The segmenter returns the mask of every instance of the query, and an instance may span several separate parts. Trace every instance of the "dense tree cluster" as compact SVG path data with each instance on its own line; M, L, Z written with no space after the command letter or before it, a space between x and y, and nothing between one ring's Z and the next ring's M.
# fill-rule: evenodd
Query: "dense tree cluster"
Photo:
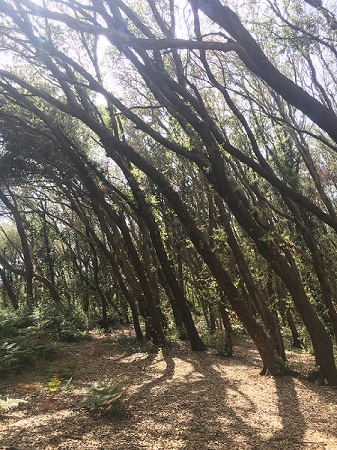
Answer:
M337 385L337 373L332 344L337 335L336 285L336 176L337 125L336 104L336 6L331 2L272 0L261 1L173 0L0 0L2 62L0 71L1 201L2 208L0 265L5 307L19 308L21 303L32 309L42 303L78 305L87 313L98 307L105 324L112 310L123 321L131 314L137 338L143 338L139 316L145 322L147 335L158 345L164 345L168 328L174 325L182 337L188 338L194 351L206 349L194 321L202 316L211 332L224 326L230 354L232 319L237 317L254 342L261 356L264 373L280 374L285 369L284 330L290 330L295 347L309 339L315 356L318 379Z

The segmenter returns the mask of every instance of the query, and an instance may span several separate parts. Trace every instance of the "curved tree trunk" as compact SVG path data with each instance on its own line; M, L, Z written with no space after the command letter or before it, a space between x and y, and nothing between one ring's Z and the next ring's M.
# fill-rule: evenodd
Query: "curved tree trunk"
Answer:
M219 197L216 197L216 201L219 209L221 220L227 235L228 242L231 248L237 264L241 276L246 286L251 299L260 315L263 322L276 350L281 358L285 361L286 359L285 351L282 336L278 324L269 307L262 298L256 286L247 264L244 256L232 230L230 223L223 206L222 202Z
M178 281L174 272L173 265L169 260L161 239L159 230L156 224L149 206L146 201L139 187L130 170L120 159L115 157L116 161L120 166L124 174L127 179L140 208L141 214L148 228L154 248L156 252L164 274L167 280L169 286L175 299L175 305L179 309L180 315L189 338L193 351L204 351L206 348L200 337L196 328L183 291Z
M189 0L195 9L199 9L213 21L228 32L236 41L239 45L236 51L239 57L248 69L265 81L268 85L284 98L289 104L294 106L306 115L323 130L325 130L334 141L337 142L337 117L332 110L325 106L277 70L263 52L261 48L251 35L242 24L238 16L228 7L221 4L219 0Z
M311 339L315 354L316 364L322 377L328 381L330 385L337 384L337 371L334 359L332 343L330 338L323 325L317 315L305 292L303 285L298 275L274 246L266 234L254 221L252 217L248 212L240 198L234 191L230 185L226 181L225 172L221 169L222 163L217 159L217 163L213 165L213 170L216 171L217 179L221 177L221 185L218 184L218 191L227 203L240 224L247 233L254 241L260 253L267 261L275 272L283 281L291 295L294 303L307 329Z

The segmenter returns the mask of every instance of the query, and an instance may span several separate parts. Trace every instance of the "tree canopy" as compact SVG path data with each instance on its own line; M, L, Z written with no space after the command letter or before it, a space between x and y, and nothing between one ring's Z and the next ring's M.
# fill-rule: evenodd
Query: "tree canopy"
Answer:
M295 0L231 1L119 0L1 0L0 134L2 139L1 152L0 196L2 211L0 269L5 307L34 309L38 304L79 305L87 313L98 307L104 324L112 311L126 321L130 312L138 339L143 338L139 315L145 323L147 336L157 345L165 345L170 325L190 341L193 350L206 349L195 320L202 317L211 332L224 326L230 355L233 318L237 318L255 343L263 363L262 373L280 374L286 369L285 332L289 328L294 346L303 346L306 339L312 346L317 367L315 378L337 385L337 372L332 343L337 336L336 283L336 176L337 125L336 106L336 7L332 1Z

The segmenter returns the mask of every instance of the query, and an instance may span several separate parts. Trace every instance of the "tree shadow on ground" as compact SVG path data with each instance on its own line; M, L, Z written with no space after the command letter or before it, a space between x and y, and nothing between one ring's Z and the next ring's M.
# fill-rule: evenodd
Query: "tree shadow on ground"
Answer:
M128 376L128 395L127 404L128 416L111 420L94 417L84 410L74 398L60 411L40 412L36 408L29 413L37 424L32 428L28 423L25 429L13 426L6 436L6 445L16 445L20 442L33 450L47 449L116 450L162 449L166 450L181 449L188 450L228 450L292 449L311 448L304 440L307 427L296 392L295 380L288 377L264 380L258 376L260 362L248 360L243 346L234 358L221 358L209 353L195 353L185 350L165 350L163 354L147 353L139 354L140 360L128 348L111 346L111 353L105 344L102 355L89 361L85 358L78 374L79 384L94 381L98 372L102 379L124 373ZM247 374L254 379L253 383L261 393L261 384L272 382L277 394L277 406L271 414L258 408L253 394L245 392L244 379ZM231 371L231 379L227 375L226 368ZM86 355L87 349L82 349L82 356ZM253 352L249 345L246 351Z
M253 401L239 389L240 384L229 380L217 370L205 359L200 355L194 355L185 359L193 366L195 372L203 375L203 382L195 389L190 402L190 410L191 416L183 432L183 437L185 444L183 448L187 450L202 449L239 449L248 449L252 448L252 442L260 445L260 440L257 429L247 423L245 418L257 411ZM240 405L235 407L230 402L234 397Z
M337 428L336 424L337 410L337 386L322 386L310 381L303 377L299 377L298 382L301 388L311 393L310 396L311 397L310 404L306 409L306 421L309 422L315 421L317 429L321 430L322 434L324 429L328 430L328 434L337 438ZM321 407L317 408L317 401L318 399ZM327 423L327 415L330 419L330 423Z
M279 446L288 449L294 449L301 448L305 445L304 438L307 427L305 420L302 413L293 378L286 376L281 377L275 377L275 384L277 396L277 400L278 414L282 423L282 427L269 438L267 442L262 445L260 449L266 449L275 448Z

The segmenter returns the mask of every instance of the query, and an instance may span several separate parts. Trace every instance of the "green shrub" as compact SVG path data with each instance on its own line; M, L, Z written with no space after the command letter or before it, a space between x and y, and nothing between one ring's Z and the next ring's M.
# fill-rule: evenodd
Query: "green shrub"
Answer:
M52 392L56 392L61 386L62 381L58 375L56 374L54 374L50 379L47 384L47 387L43 388L46 390Z
M96 382L86 389L85 394L81 402L90 410L109 417L116 417L121 416L124 412L124 408L125 390L124 385L120 379L115 378L108 382Z
M21 330L33 327L40 330L53 334L55 339L60 341L73 342L81 339L85 336L84 331L88 331L88 319L84 312L78 307L65 307L58 305L48 303L37 306L31 313L24 309L14 312L0 311L0 340L7 337L11 338L19 333Z
M39 360L47 359L54 355L56 350L56 344L51 340L51 336L47 333L39 330L33 327L21 330L16 330L11 337L4 337L0 338L0 373L8 372L19 369L23 367L34 363Z
M82 333L88 329L88 319L84 312L79 308L75 306L66 308L53 304L44 304L34 311L34 320L36 325L43 330L54 333L59 341L73 342L79 340L85 335Z
M73 388L72 382L77 368L77 360L70 360L60 365L50 364L52 365L46 364L43 370L45 376L46 374L46 385L45 390L54 391L58 390L58 388L69 390Z
M69 361L64 363L58 366L53 368L53 374L57 374L62 380L68 380L71 378L73 378L77 369L77 361L75 360L71 360Z
M88 338L86 334L73 328L71 329L64 329L59 331L58 336L59 341L64 342L76 342L80 340Z
M34 320L31 314L27 310L24 309L16 311L1 311L0 318L0 340L1 340L7 337L11 337L14 335L18 334L20 329L28 328L29 327L34 326Z
M180 328L177 327L174 323L170 322L165 330L165 340L167 345L178 346L180 346L182 341L184 341L188 340L188 335L184 326Z
M73 388L73 383L72 385L73 378L77 367L77 363L74 359L67 362L58 366L52 366L48 368L49 376L46 383L44 390L54 392L60 389L69 390Z
M232 348L231 343L226 337L225 333L222 331L218 331L212 334L208 333L205 333L202 337L202 338L204 342L207 346L216 350L217 354L217 355L222 356L229 357L227 356L232 356Z
M102 318L102 314L100 310L95 307L91 307L89 311L88 327L90 330L97 329L117 329L121 327L121 322L122 316L116 311L108 308L107 315L108 317L107 322L104 322Z

